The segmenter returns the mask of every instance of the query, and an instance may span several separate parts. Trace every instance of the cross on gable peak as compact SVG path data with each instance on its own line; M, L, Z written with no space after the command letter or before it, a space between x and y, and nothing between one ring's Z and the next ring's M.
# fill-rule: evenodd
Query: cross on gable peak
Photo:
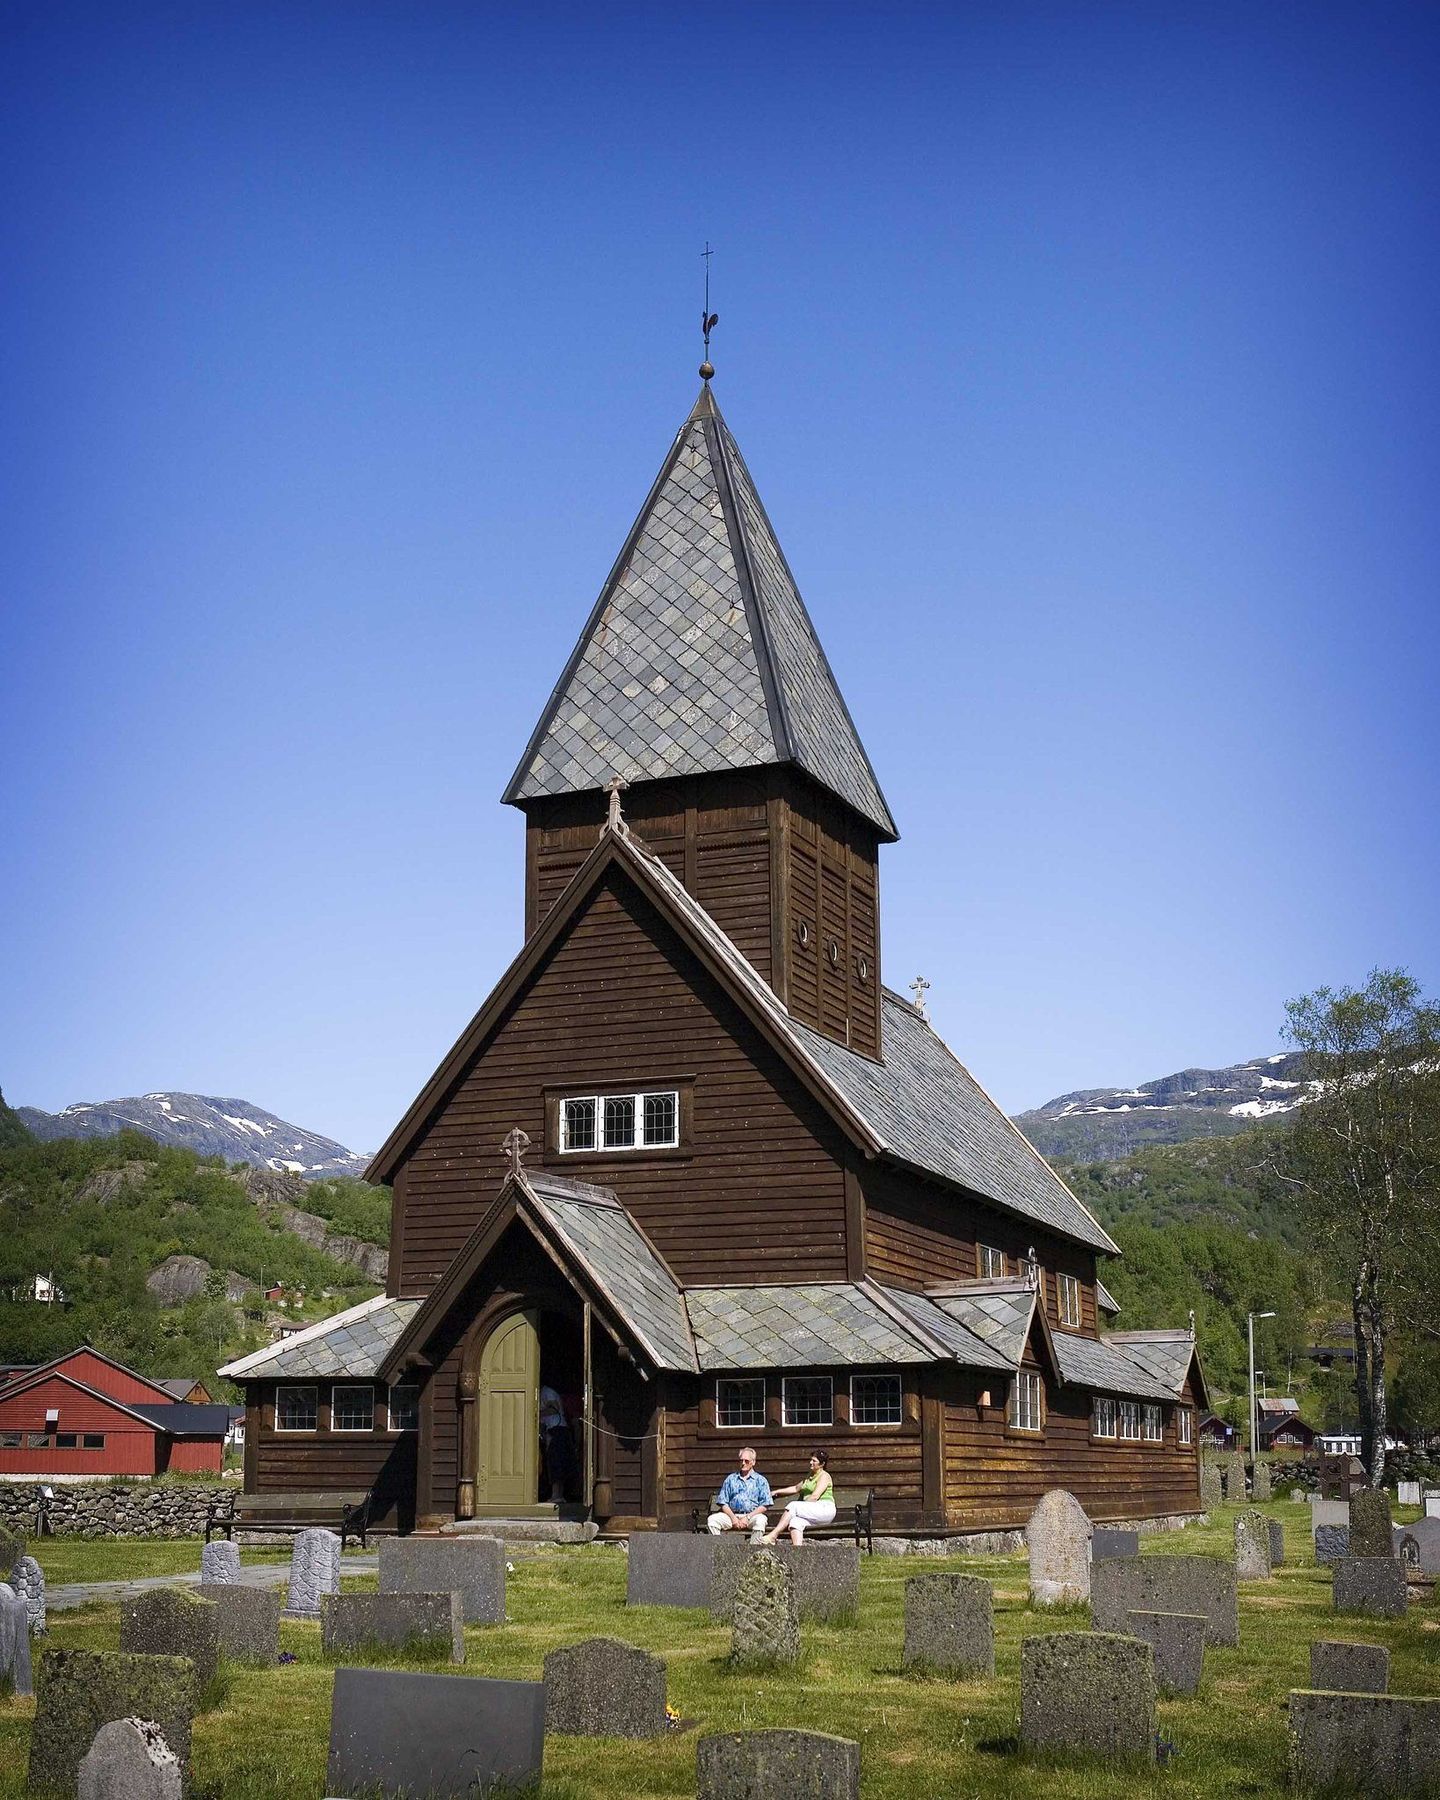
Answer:
M517 1175L521 1173L524 1155L531 1142L529 1135L519 1127L515 1127L503 1138L501 1146L509 1159L511 1175Z
M923 1018L928 1018L928 1014L925 996L932 984L922 976L918 976L909 984L910 990L915 996L913 1003L914 1009Z

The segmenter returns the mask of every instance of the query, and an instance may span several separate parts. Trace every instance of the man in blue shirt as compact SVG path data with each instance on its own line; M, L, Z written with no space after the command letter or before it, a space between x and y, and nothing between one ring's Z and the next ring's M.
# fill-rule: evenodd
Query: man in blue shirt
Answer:
M766 1510L774 1500L768 1481L756 1468L757 1455L753 1448L747 1447L739 1451L739 1471L727 1476L719 1492L720 1509L709 1516L707 1523L710 1534L719 1535L729 1530L749 1530L753 1539L758 1539L765 1531L768 1523Z

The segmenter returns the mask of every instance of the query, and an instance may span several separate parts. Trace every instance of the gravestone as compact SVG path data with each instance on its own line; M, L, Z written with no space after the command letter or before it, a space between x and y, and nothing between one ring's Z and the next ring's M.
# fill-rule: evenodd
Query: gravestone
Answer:
M781 1542L764 1548L786 1565L794 1577L797 1610L800 1619L839 1622L853 1620L859 1609L859 1548L852 1542L818 1542L795 1546ZM714 1541L710 1607L713 1618L726 1619L731 1616L737 1580L744 1565L760 1551L741 1534L732 1534Z
M1257 1459L1253 1465L1251 1497L1254 1502L1258 1503L1271 1500L1272 1494L1272 1476L1270 1463Z
M1424 1517L1440 1517L1440 1490L1427 1490L1424 1496L1423 1503Z
M33 1556L23 1553L14 1565L9 1579L11 1587L25 1601L31 1636L44 1635L48 1628L46 1583L42 1569Z
M1232 1503L1244 1504L1247 1498L1244 1459L1237 1454L1227 1458L1224 1468L1224 1497L1227 1502Z
M322 1595L338 1593L342 1542L338 1534L322 1528L310 1528L297 1533L293 1544L286 1610L290 1614L306 1617L318 1617Z
M1200 1498L1202 1507L1208 1510L1219 1506L1223 1500L1223 1481L1219 1465L1213 1461L1207 1460L1202 1462L1200 1477Z
M1091 1563L1118 1557L1132 1557L1139 1554L1139 1531L1130 1529L1095 1527L1091 1541Z
M1317 1564L1331 1565L1349 1556L1350 1536L1348 1526L1321 1524L1314 1528L1314 1553Z
M562 1735L646 1738L662 1735L667 1729L665 1663L660 1658L612 1638L598 1637L548 1653L543 1662L547 1732Z
M966 1575L942 1573L910 1577L905 1584L903 1665L955 1676L993 1676L995 1670L994 1591L991 1581Z
M1268 1580L1271 1575L1268 1526L1264 1515L1255 1509L1246 1509L1237 1515L1234 1524L1234 1536L1237 1576L1238 1580Z
M1333 1499L1314 1494L1310 1498L1312 1533L1323 1525L1348 1527L1350 1521L1349 1500Z
M1129 1614L1131 1635L1151 1645L1155 1660L1155 1678L1158 1692L1171 1695L1193 1695L1196 1691L1203 1671L1206 1619L1200 1614L1180 1614L1135 1610Z
M1027 1747L1083 1751L1105 1757L1130 1756L1154 1759L1157 1709L1154 1657L1150 1644L1130 1637L1098 1632L1065 1632L1021 1639L1021 1741Z
M1430 1575L1440 1575L1440 1518L1425 1518L1417 1519L1410 1526L1396 1528L1396 1553L1409 1569Z
M98 1730L78 1769L78 1800L181 1800L184 1771L156 1724L136 1718L109 1721Z
M278 1589L228 1583L216 1585L201 1583L200 1596L216 1606L219 1648L222 1657L238 1663L272 1664L278 1659L281 1598Z
M187 1590L167 1587L148 1590L122 1600L120 1624L120 1650L133 1654L188 1658L193 1665L197 1699L217 1672L219 1655L219 1617L216 1605Z
M472 1800L477 1789L538 1786L542 1776L545 1717L544 1683L389 1670L341 1667L334 1676L327 1771L327 1793L338 1795L377 1791L391 1800Z
M155 1723L184 1771L189 1762L195 1691L194 1668L188 1657L51 1649L41 1653L37 1704L31 1736L27 1786L34 1791L73 1794L77 1791L79 1768L100 1727L116 1719L138 1718Z
M1341 1783L1352 1787L1359 1775L1366 1795L1414 1795L1433 1792L1440 1784L1440 1699L1302 1691L1289 1694L1288 1709L1291 1781L1307 1790L1323 1790Z
M224 1583L239 1583L241 1579L241 1564L239 1547L230 1540L216 1539L203 1545L201 1564L201 1585L218 1585Z
M1390 1497L1387 1491L1363 1488L1352 1495L1350 1503L1350 1557L1360 1559L1386 1558L1393 1555L1392 1516Z
M458 1664L466 1660L460 1597L454 1590L444 1594L390 1593L351 1593L324 1595L321 1600L321 1641L326 1655L339 1656L363 1651L372 1645L413 1650Z
M1285 1544L1284 1527L1282 1521L1273 1518L1267 1520L1270 1558L1272 1569L1283 1565L1285 1561Z
M24 1600L6 1584L0 1581L0 1694L9 1693L22 1697L32 1695L33 1689L28 1612Z
M859 1743L820 1732L784 1729L760 1730L706 1735L697 1744L697 1800L773 1800L783 1795L785 1800L859 1800L860 1750Z
M769 1666L796 1662L800 1652L799 1621L794 1577L786 1563L767 1549L758 1550L743 1563L736 1582L733 1605L730 1662L737 1667Z
M1394 1557L1377 1558L1343 1558L1332 1565L1333 1607L1336 1612L1352 1612L1391 1617L1404 1617L1407 1605L1407 1590L1404 1564Z
M25 1539L8 1526L0 1523L0 1580L7 1580L18 1559L25 1553Z
M1029 1588L1032 1605L1043 1606L1081 1602L1089 1598L1091 1581L1090 1544L1093 1527L1077 1499L1065 1489L1052 1489L1043 1496L1030 1516L1025 1532L1029 1556Z
M708 1534L675 1532L636 1532L628 1540L626 1605L653 1605L706 1609L710 1606L710 1593L717 1540Z
M1310 1677L1312 1689L1354 1693L1387 1693L1389 1684L1389 1649L1381 1645L1331 1640L1316 1640L1310 1645Z
M379 1592L384 1593L431 1593L455 1591L460 1594L463 1620L467 1624L495 1624L504 1622L506 1594L506 1556L504 1542L494 1537L416 1537L379 1539Z
M1238 1644L1238 1606L1236 1570L1234 1562L1202 1554L1144 1556L1106 1561L1094 1568L1091 1601L1092 1621L1095 1631L1124 1634L1129 1628L1129 1614L1135 1610L1185 1614L1200 1614L1206 1618L1206 1645L1235 1648Z
M1399 1505L1419 1507L1421 1503L1421 1483L1417 1480L1408 1481L1402 1480L1397 1483L1397 1501Z

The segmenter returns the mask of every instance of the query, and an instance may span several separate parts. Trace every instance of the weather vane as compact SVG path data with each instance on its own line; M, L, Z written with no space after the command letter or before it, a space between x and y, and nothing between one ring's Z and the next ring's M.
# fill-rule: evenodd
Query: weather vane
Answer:
M718 321L718 314L710 311L710 262L713 252L707 240L702 257L705 266L704 287L704 304L702 312L702 331L704 358L699 368L700 376L707 382L713 377L715 370L709 358L709 347L710 333Z

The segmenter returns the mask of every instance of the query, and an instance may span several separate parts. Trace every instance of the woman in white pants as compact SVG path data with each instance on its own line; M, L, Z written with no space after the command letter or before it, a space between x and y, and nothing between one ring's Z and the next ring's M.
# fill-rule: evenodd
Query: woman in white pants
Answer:
M828 1456L823 1450L810 1455L808 1476L798 1484L773 1490L774 1499L794 1495L773 1528L762 1541L774 1544L782 1531L788 1528L792 1545L798 1546L803 1543L805 1530L812 1525L822 1526L832 1523L835 1517L834 1487L827 1468Z

